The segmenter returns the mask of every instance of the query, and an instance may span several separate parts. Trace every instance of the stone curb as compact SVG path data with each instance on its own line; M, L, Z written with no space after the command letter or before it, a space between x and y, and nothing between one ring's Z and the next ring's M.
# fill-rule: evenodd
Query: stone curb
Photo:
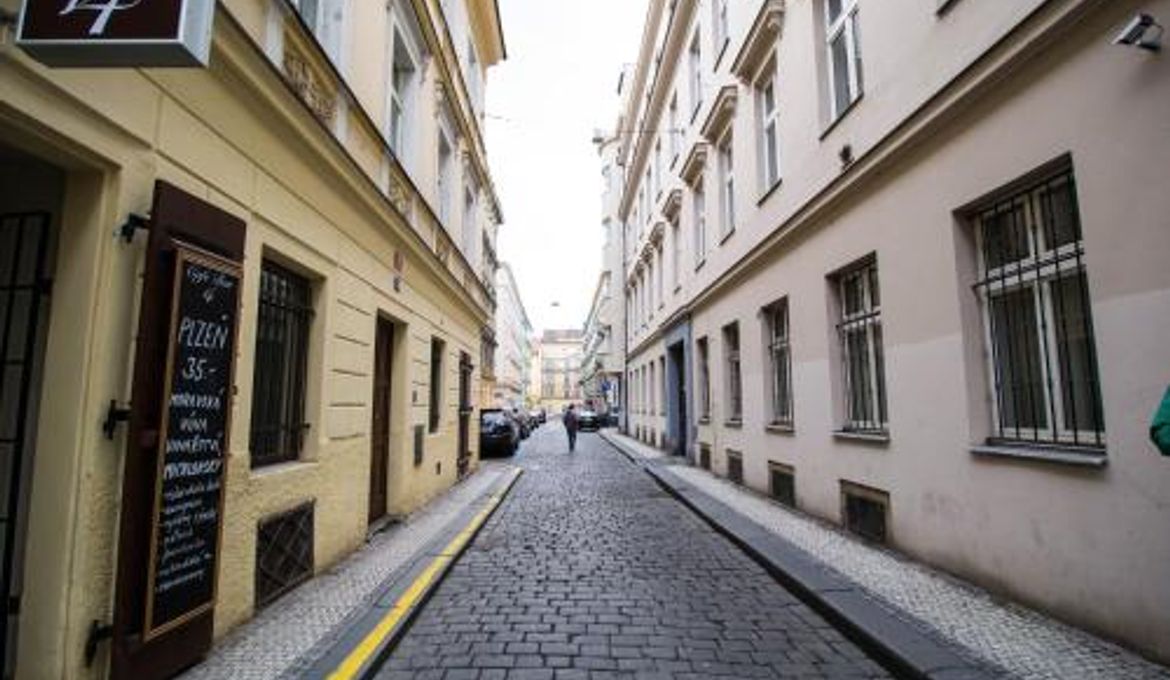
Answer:
M778 536L670 472L670 463L642 458L613 437L603 433L601 438L648 474L664 489L716 530L742 549L790 591L893 672L902 677L936 680L990 680L1004 675L965 658L950 645L927 634L917 625L878 602L857 584L825 566L805 550Z
M429 581L406 612L380 640L375 650L354 677L364 680L373 678L443 580L505 500L524 470L515 468L502 480L494 484L464 509L402 567L386 579L365 611L345 623L346 629L327 652L313 662L309 669L298 676L304 680L318 680L329 678L357 646L373 631L400 599L432 565L443 554L448 557ZM453 554L444 552L481 512L490 507L490 511ZM492 507L492 497L499 499Z

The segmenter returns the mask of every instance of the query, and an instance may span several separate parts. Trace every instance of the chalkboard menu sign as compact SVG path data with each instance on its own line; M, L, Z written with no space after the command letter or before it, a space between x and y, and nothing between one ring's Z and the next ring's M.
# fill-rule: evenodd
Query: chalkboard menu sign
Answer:
M192 248L180 247L177 252L166 375L165 408L161 423L144 635L148 639L175 627L212 607L215 600L216 567L219 548L224 477L232 397L232 382L242 271L237 264Z

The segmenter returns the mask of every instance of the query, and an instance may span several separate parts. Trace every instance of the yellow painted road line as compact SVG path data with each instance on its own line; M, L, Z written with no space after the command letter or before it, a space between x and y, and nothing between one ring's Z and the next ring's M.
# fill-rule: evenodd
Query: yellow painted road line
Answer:
M387 613L349 654L339 666L328 676L328 680L353 680L386 639L419 601L442 571L457 556L500 503L519 475L518 469L501 492L492 495L485 506L428 565L426 569L412 582Z

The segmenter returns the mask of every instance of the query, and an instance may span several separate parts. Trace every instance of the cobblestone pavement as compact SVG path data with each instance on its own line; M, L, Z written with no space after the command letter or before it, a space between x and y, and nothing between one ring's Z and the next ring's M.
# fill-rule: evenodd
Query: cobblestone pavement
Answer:
M516 462L527 469L511 493L447 577L380 671L379 678L671 678L750 677L789 678L886 677L885 671L777 583L753 561L666 494L645 475L592 433L581 435L576 453L570 455L559 424L540 428Z
M347 617L374 596L387 577L404 564L507 471L508 465L493 461L483 463L479 471L447 493L414 513L403 522L375 535L363 548L338 565L289 593L219 642L205 661L181 676L181 680L265 680L296 675L337 639Z
M677 464L669 470L699 490L720 501L775 534L786 539L856 583L878 599L909 616L967 652L971 656L1008 671L1012 676L1032 680L1063 680L1069 678L1112 678L1170 680L1170 671L1106 641L1018 605L996 598L976 587L894 553L871 547L824 523L791 511L701 469ZM652 459L661 458L661 453L628 437L606 433L635 454Z

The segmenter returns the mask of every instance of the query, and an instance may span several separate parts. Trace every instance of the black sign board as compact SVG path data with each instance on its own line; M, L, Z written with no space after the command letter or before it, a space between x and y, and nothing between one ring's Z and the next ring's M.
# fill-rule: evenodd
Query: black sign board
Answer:
M215 0L25 0L18 30L18 43L33 57L51 66L87 67L142 66L200 66L208 63Z
M242 272L238 264L185 246L177 250L168 356L166 371L165 409L160 430L160 447L147 587L144 638L150 640L214 606L225 470L232 398L232 382Z

